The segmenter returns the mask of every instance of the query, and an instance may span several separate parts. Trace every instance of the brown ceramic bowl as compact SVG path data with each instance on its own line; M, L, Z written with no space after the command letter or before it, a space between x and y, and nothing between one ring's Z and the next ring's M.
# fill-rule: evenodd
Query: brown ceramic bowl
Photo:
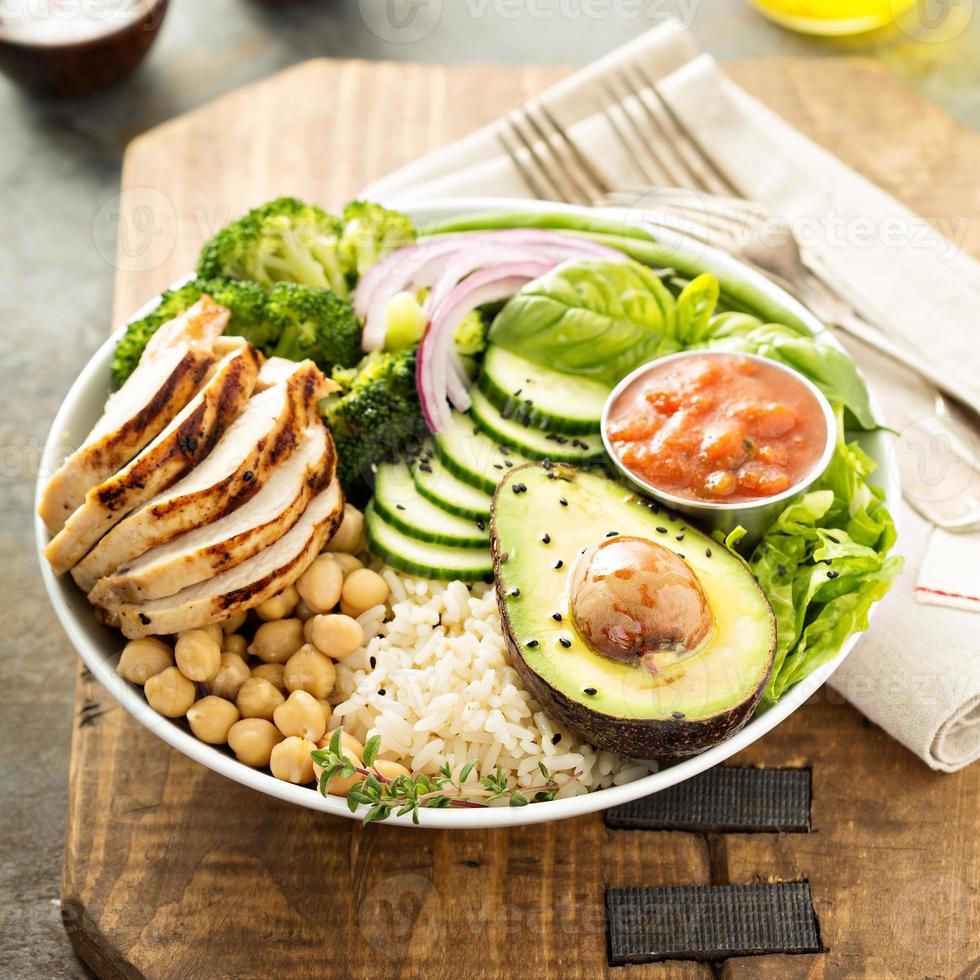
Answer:
M102 31L76 39L65 39L63 33L46 40L42 30L28 33L0 22L0 70L14 81L42 94L65 96L85 95L119 81L134 70L153 44L168 7L168 0L135 0L131 19L120 24L118 20L105 22Z

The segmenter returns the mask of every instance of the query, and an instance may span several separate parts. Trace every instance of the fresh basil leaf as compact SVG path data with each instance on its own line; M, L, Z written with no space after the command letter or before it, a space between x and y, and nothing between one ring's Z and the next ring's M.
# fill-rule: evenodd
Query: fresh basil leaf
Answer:
M585 260L565 263L527 285L505 305L491 327L490 340L532 361L564 373L589 377L613 385L637 366L649 360L682 349L676 335L676 303L671 293L654 273L637 263Z
M717 278L709 274L702 274L686 285L676 300L675 329L677 338L685 348L701 342L710 328L710 321L718 306L720 290Z

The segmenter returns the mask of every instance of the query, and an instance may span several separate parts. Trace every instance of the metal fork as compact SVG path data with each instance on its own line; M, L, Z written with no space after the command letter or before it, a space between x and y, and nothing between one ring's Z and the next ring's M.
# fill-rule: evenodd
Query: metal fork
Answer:
M609 99L602 112L630 160L650 186L630 192L611 189L611 182L577 145L546 106L539 102L507 115L498 129L499 141L532 192L539 198L589 205L635 206L638 194L651 195L662 207L650 215L651 223L733 254L787 289L823 321L836 326L935 385L936 423L947 432L947 441L970 466L976 468L972 453L963 453L964 441L955 426L955 417L940 393L944 391L978 418L977 406L968 394L882 334L864 319L828 284L805 265L800 248L789 224L769 209L744 197L665 99L656 84L639 66L631 65L611 74L603 84ZM951 530L967 530L980 523L980 514L972 507L968 514L947 515L937 510L932 501L907 495L911 504L931 522ZM756 230L764 224L773 232L775 244L757 242Z

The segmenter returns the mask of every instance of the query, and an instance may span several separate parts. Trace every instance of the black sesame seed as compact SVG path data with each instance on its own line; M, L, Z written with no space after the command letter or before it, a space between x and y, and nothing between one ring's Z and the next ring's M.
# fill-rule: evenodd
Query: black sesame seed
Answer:
M242 478L245 483L250 482L254 479L254 475L255 475L253 471L249 470L244 473Z
M386 696L387 692L385 688L379 688L377 693L381 696Z
M568 500L563 497L559 498L559 500L560 506L567 507L568 505Z
M707 558L711 558L712 556L712 550L710 547L705 550L705 554Z
M144 613L139 613L139 619L141 624L145 626L150 625L151 621L150 617L149 617Z
M377 664L376 658L372 655L369 659L369 665L372 670L376 668Z
M836 571L827 571L827 579L835 579L839 577L839 573Z
M187 451L192 452L196 451L198 447L199 443L197 438L193 437L189 437L185 440L185 444Z
M683 541L685 536L683 532L681 532L675 536L675 540L679 541L677 542Z
M560 436L556 436L555 440L559 445L563 445L567 444L569 440L567 438Z
M405 511L405 506L400 504L395 504L396 508L400 511Z
M684 713L679 711L672 712L672 717L677 720L681 720L686 717Z
M563 560L558 560L554 565L553 567L557 570L562 568L564 563Z
M656 528L656 532L664 534L668 533L666 527L661 526L657 526Z
M502 463L494 463L493 466L495 469L503 471L504 467Z
M511 460L506 460L505 459L504 464L507 468L511 468L515 465L514 464Z
M427 462L423 462L419 464L419 469L423 472L428 473L432 473L432 468Z
M595 696L598 690L592 687L584 688L584 693L589 696Z
M540 536L540 541L545 544L549 544L551 540L549 533L545 533Z
M615 537L619 535L619 532L615 530L610 530L605 536L606 538L610 538Z
M539 640L533 639L526 642L526 647L531 648L536 648L539 644Z
M562 737L561 733L555 733L552 737L551 741L554 746L560 743Z
M523 389L521 388L517 388L513 393L513 397L519 397L521 394Z
M564 637L559 638L559 643L562 647L567 649L571 647L571 640Z
M477 527L481 532L485 530L485 522L479 519L475 522Z
M679 556L682 560L686 558L686 556L682 553L678 553L678 558Z
M527 490L527 486L523 483L515 483L512 488L514 493L517 494L525 493Z
M474 425L472 429L472 434L475 436L480 434L480 431L479 426Z
M563 618L561 612L556 612L552 614L552 619L557 622L562 622Z
M515 587L516 588L511 589L509 593L510 597L516 598L520 597L521 593L520 589Z

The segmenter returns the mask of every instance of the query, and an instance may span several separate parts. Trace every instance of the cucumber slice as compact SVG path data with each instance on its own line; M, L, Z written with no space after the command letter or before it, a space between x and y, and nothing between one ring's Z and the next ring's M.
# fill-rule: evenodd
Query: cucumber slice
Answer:
M375 486L374 504L379 515L387 523L409 536L421 541L470 548L488 548L490 535L473 521L449 513L420 495L414 483L408 467L403 464L386 463L378 467Z
M503 416L547 431L569 435L595 434L600 431L602 410L611 390L603 384L590 379L564 374L533 363L499 346L491 345L487 349L478 386Z
M475 390L471 392L472 398L471 416L487 434L502 445L512 447L527 457L582 464L602 458L605 453L600 435L566 436L528 427L512 419L505 418L480 390Z
M394 568L408 574L435 580L454 580L475 581L492 579L492 561L489 548L485 549L457 548L441 544L421 542L404 534L381 518L372 500L364 514L370 550L378 557Z
M412 475L419 495L451 514L474 521L489 522L492 502L491 495L461 480L448 470L430 449L412 464Z
M464 482L489 494L494 492L499 481L507 470L531 462L530 458L511 449L500 446L477 426L474 418L454 412L449 426L435 436L434 443L437 454L448 470Z

